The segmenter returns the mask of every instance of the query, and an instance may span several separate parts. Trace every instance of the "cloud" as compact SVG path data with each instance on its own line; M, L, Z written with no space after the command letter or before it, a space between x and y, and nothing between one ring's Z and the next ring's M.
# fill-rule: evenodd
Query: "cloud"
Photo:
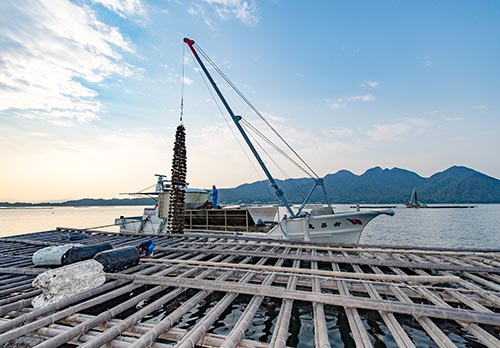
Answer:
M325 101L333 108L336 109L340 109L345 107L348 103L357 102L371 102L376 100L376 97L370 94L365 94L367 95L359 95L343 97L339 98L335 100L326 99Z
M479 110L490 110L491 108L490 106L486 105L476 105L472 107L474 108L472 109Z
M189 7L187 11L190 15L194 16L198 16L203 18L205 24L211 29L213 29L213 26L211 21L206 13L205 9L202 4L197 3L193 4L192 4L190 8Z
M0 19L3 44L0 47L0 114L33 119L44 119L57 124L71 124L95 120L104 109L97 99L98 95L94 85L114 75L128 76L132 75L132 67L125 62L120 52L135 52L132 44L126 40L116 28L100 22L90 8L84 5L80 6L65 0L55 0L48 2L34 0L26 2L2 2L0 6Z
M118 14L120 17L125 18L133 16L143 16L146 12L141 0L93 0L94 3L98 3L102 5L112 11Z
M335 128L323 130L322 133L325 136L329 137L331 136L335 138L344 137L349 137L353 135L354 133L353 129L342 127L335 127Z
M445 117L444 120L447 121L452 121L450 122L457 121L462 121L463 119L463 117Z
M281 116L279 116L266 112L262 112L262 115L272 124L277 125L282 124L286 125L289 121L289 119L285 117Z
M422 66L427 67L431 66L433 62L432 61L432 57L429 55L424 55L426 56L416 57L417 61L419 61Z
M401 122L390 124L374 124L371 130L367 131L366 133L372 140L377 141L386 141L397 140L401 138L401 136L408 134L411 131L415 131L419 129L428 127L431 123L427 120L422 118L408 118Z
M193 80L188 77L184 76L183 79L183 81L182 82L187 85L191 85L193 84Z
M227 20L234 17L239 20L246 25L250 26L254 26L258 24L259 18L257 14L257 8L256 4L254 0L247 1L237 0L205 0L205 2L214 8L218 16L223 20Z
M369 81L365 81L360 85L363 87L375 88L379 86L380 83L376 81L372 81L368 80Z
M398 138L409 131L410 127L408 124L402 123L397 123L395 124L377 124L373 125L373 129L367 132L367 133L373 140L378 141L384 141L393 140Z

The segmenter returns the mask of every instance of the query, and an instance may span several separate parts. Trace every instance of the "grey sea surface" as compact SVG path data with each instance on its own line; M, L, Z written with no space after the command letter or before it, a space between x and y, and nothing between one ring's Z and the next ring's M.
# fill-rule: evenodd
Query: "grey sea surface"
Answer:
M484 204L471 208L423 209L411 209L401 206L394 207L395 215L391 216L382 215L371 221L364 230L360 242L364 244L385 244L430 247L500 248L500 204ZM21 208L0 208L0 236L8 236L54 229L58 227L89 228L113 224L116 217L123 216L141 216L145 206L105 206L101 207L67 207ZM352 210L349 205L334 205L335 211ZM112 226L100 229L106 231L117 232L119 227Z

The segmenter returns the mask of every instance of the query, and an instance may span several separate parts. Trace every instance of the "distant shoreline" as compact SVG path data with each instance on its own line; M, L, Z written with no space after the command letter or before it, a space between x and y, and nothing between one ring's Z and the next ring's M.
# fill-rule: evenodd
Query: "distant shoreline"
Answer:
M49 202L34 203L26 202L17 202L13 203L5 202L0 202L0 208L33 208L68 207L80 207L103 206L132 206L151 205L156 203L155 199L147 198L125 199L97 199L85 198L78 200L73 200L62 202L55 203Z
M44 202L40 203L18 202L12 203L4 202L0 202L0 209L15 209L19 208L28 209L52 209L56 207L71 207L80 208L89 207L124 206L144 206L157 204L155 200L146 198L147 199L111 199L107 200L101 199L89 199L75 200L57 203ZM351 208L355 208L359 205L359 208L398 208L398 205L405 207L405 202L378 204L364 204L354 205L353 203L335 202L332 205L351 205ZM443 206L457 207L464 206L471 206L471 202L457 202L452 205L448 203L433 203L427 206L429 208L435 208ZM276 204L276 202L254 202L250 203L240 202L235 203L236 204L245 204L243 205L253 204L257 205L262 204ZM474 205L481 204L500 204L495 202L475 202ZM222 202L223 205L231 205L234 203L228 203ZM315 202L311 202L311 204L315 204Z

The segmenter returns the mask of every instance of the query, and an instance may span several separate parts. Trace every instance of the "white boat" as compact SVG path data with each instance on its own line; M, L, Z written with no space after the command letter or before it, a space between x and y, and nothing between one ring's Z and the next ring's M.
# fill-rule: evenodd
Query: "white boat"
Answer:
M392 216L395 213L391 210L348 211L332 213L322 208L316 210L312 210L310 214L293 218L284 219L268 233L268 237L292 240L297 241L308 241L325 244L355 244L359 243L360 237L365 226L374 218L379 215L383 214Z
M372 219L381 214L394 215L393 210L374 210L337 212L331 215L329 207L314 208L298 217L291 218L284 216L279 222L277 218L279 206L274 205L270 206L230 206L219 209L187 209L185 213L185 233L221 233L240 234L255 237L292 240L297 241L309 241L326 244L357 244L361 236L363 229ZM142 216L117 218L114 223L120 227L120 233L154 235L162 235L167 233L167 215L160 213L162 210L168 212L168 206L162 206L162 200L154 206L145 208ZM191 189L195 192L201 191L203 189ZM189 188L186 192L186 198L189 194Z
M185 232L214 231L222 232L233 231L268 231L270 227L275 225L278 209L278 205L252 205L244 206L236 205L224 207L220 209L210 209L209 194L207 189L184 187L185 195ZM170 205L170 184L165 175L155 174L159 178L154 192L139 192L127 193L131 195L144 195L156 200L156 204L152 207L145 207L142 216L122 217L115 219L115 225L120 226L120 233L145 234L167 234L167 222Z
M262 218L251 216L260 209L246 208L187 210L185 216L184 233L195 232L239 233L246 235L300 241L308 241L329 244L357 244L367 223L377 216L383 214L391 216L395 213L391 210L381 210L334 212L327 196L323 181L284 140L270 125L257 110L213 63L203 51L202 55L212 66L241 97L250 107L271 129L292 152L299 161L292 161L289 155L284 156L298 166L304 165L308 170L302 168L305 172L310 173L314 183L303 203L298 209L294 209L285 196L267 167L243 126L251 130L255 129L246 119L234 113L202 61L195 48L195 41L185 38L184 42L188 45L193 56L217 95L266 176L276 195L287 212L287 216L283 216L282 220L268 223ZM133 222L124 218L117 219L116 223L120 225L122 233L126 228L141 233L163 234L167 232L165 227L166 219L164 204L158 199L158 204L146 218L142 217L141 221ZM317 187L321 187L325 197L326 205L307 212L304 209L314 191ZM277 145L258 131L255 133L277 149Z

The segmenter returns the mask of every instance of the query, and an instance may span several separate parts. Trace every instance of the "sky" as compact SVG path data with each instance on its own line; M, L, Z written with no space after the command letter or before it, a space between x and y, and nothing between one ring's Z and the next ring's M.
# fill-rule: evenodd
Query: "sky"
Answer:
M184 36L193 39L320 177L344 169L359 175L375 166L406 169L427 177L455 165L463 165L500 179L500 33L500 1L488 0L399 1L199 0L50 0L1 0L0 11L0 201L57 201L82 198L125 198L119 193L139 191L155 183L154 173L170 175L176 126L180 124L180 103L183 96L183 122L187 135L188 181L191 187L229 187L264 179L217 100L212 97L193 58L183 42ZM234 92L210 69L233 111L259 128L264 123L237 99ZM272 170L277 178L306 176L297 167L285 164ZM265 163L274 168L275 153L271 150Z

